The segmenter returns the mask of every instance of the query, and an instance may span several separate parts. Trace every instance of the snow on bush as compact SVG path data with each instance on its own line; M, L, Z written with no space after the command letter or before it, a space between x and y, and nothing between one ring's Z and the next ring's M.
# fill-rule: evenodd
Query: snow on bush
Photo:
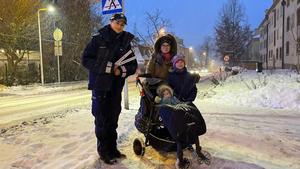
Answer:
M212 101L220 101L228 105L235 105L257 107L261 107L279 109L295 109L300 110L300 82L299 84L300 75L288 70L278 70L272 73L266 72L264 74L253 71L249 71L243 72L234 76L228 77L224 84L213 89L214 95L205 99L209 99Z

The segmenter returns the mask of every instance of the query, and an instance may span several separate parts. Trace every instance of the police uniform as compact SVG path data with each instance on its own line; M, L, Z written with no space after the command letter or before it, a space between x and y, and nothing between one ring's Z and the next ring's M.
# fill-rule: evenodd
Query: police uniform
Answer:
M109 163L109 160L121 154L117 149L117 134L118 120L121 110L121 93L125 82L125 78L135 73L137 68L137 62L136 60L130 44L134 37L131 33L124 31L120 33L116 33L108 24L98 31L98 34L94 35L89 43L86 47L83 53L82 62L83 66L89 70L89 80L88 89L92 91L92 113L95 118L95 132L97 139L97 150L100 156L101 157L108 158L105 162ZM118 63L121 76L114 76L114 66ZM120 58L126 61L125 63L120 62Z

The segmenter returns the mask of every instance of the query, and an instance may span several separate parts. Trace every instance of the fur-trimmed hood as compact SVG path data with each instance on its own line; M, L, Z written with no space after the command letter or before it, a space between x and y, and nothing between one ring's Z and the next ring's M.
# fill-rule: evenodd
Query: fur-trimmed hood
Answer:
M170 50L170 54L173 56L177 54L177 43L175 37L170 34L168 34L166 35L161 37L156 41L154 46L155 52L155 54L159 54L160 52L161 47L162 43L166 42L170 43L171 48Z
M163 93L165 90L169 90L169 91L172 97L173 95L173 90L170 86L166 85L160 85L157 90L157 92L158 96L162 98L163 97Z

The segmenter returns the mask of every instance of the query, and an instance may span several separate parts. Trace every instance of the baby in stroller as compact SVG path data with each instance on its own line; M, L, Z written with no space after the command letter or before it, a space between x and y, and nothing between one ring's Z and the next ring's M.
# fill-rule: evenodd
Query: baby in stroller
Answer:
M207 157L202 153L198 136L204 134L206 130L205 122L197 108L193 105L189 103L181 102L173 95L173 91L170 86L166 85L162 85L158 87L157 92L158 96L155 98L155 102L160 104L161 107L159 111L159 114L165 126L175 141L177 145L177 155L176 168L187 168L191 165L187 158L183 158L183 148L191 144L195 144L196 148L195 154L196 152L199 161L203 161L207 163L209 162Z
M158 96L154 98L156 103L160 103L162 105L164 104L175 105L181 102L173 95L173 91L170 86L164 84L160 86L159 86L157 90L157 92Z

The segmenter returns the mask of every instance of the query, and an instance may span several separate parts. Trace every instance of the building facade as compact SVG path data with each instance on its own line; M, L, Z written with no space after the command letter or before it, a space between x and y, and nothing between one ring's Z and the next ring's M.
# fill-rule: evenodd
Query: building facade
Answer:
M259 45L259 54L261 58L263 63L263 67L267 69L290 68L295 66L299 66L299 52L297 52L297 45L299 44L300 34L300 0L273 0L273 4L267 11L264 19L261 23L258 29L260 34Z

